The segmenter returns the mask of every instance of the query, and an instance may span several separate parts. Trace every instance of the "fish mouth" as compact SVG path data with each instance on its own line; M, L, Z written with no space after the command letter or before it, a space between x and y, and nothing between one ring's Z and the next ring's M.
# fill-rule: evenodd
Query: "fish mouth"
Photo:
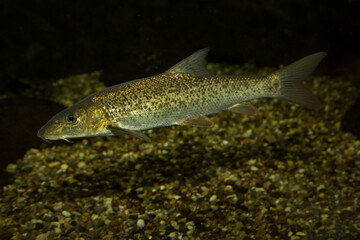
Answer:
M59 135L51 134L46 134L46 128L47 130L46 126L44 126L37 132L37 136L43 140L48 143L51 143L51 141L60 140L58 139L63 139L67 141L68 141L68 140L62 137L57 136Z
M63 140L67 142L72 143L71 141L64 137L52 134L47 134L47 135L45 134L43 129L42 128L38 131L37 136L43 140L48 143L53 143L50 141Z
M38 134L38 137L42 139L43 140L48 143L53 143L50 141L63 140L69 143L73 143L71 141L64 137L55 136L55 134L53 138L51 135L46 137L42 136Z
M52 143L48 140L55 140L50 138L45 137L42 133L39 132L41 131L38 131L37 136L43 140L48 143Z

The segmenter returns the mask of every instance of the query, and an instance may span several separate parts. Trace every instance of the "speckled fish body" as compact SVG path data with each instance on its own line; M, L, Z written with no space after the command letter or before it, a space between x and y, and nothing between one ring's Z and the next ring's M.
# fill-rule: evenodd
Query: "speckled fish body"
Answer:
M232 106L237 103L260 97L271 96L275 95L279 90L279 85L278 80L264 77L256 78L242 77L200 76L182 73L166 74L166 73L138 81L123 84L108 89L95 96L90 100L102 106L109 121L119 123L119 127L132 130L143 130L152 128L177 124L185 120L216 113Z
M187 125L209 127L213 123L205 116L225 110L252 115L256 114L256 110L248 101L252 99L266 97L282 99L312 108L321 108L322 104L311 92L302 86L301 81L309 76L326 54L318 53L308 56L267 76L255 77L210 75L203 66L208 49L203 49L193 54L162 74L117 85L97 92L56 115L38 131L38 136L46 140L66 139L77 137L102 136L114 135L126 132L148 141L151 139L137 131L159 127L174 125Z

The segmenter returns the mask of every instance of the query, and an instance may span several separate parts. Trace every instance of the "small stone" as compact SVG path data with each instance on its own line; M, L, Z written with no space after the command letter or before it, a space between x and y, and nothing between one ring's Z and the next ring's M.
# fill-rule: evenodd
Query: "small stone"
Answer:
M227 192L233 192L233 189L231 185L227 185L224 190Z
M211 202L215 201L217 198L217 196L216 195L212 195L209 200Z
M318 192L325 189L325 185L323 184L322 184L318 186L317 189Z
M175 230L179 230L179 226L177 222L176 221L172 221L170 223L171 225Z
M178 235L177 234L176 232L172 232L167 236L170 238L174 238Z
M321 216L321 221L327 221L327 220L329 216L328 214L322 213Z
M260 187L259 188L255 188L255 192L258 193L262 193L267 191L263 188L261 187Z
M299 236L306 236L306 233L302 232L296 232L296 235Z
M20 239L30 239L30 234L31 233L27 232L25 233L21 235L20 234Z
M59 171L56 173L62 173L66 172L67 168L68 170L68 165L66 164L61 164Z
M61 164L60 163L59 161L54 161L56 162L51 162L47 165L50 167L55 167Z
M80 161L77 165L79 168L83 168L86 167L86 163L84 161Z
M250 138L252 136L253 132L253 130L251 129L249 129L243 133L243 137L246 138Z
M177 200L181 199L181 196L179 195L173 195L173 197L176 201Z
M246 164L251 165L257 164L256 163L256 159L251 159L247 161Z
M62 210L62 215L65 217L70 217L71 215L71 213L65 210L63 212Z
M255 166L251 166L250 169L252 171L258 171L259 169Z
M194 222L192 221L190 221L185 224L185 225L188 230L192 230L195 226L194 227Z
M145 221L142 219L138 219L137 223L137 227L140 228L144 228L145 226Z

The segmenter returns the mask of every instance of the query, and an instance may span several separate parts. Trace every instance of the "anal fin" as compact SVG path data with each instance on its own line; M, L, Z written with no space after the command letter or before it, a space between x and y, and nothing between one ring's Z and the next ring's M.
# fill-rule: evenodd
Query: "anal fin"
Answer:
M235 113L239 113L248 115L252 116L257 114L257 110L251 103L247 102L241 102L243 103L238 103L226 109L227 110Z
M124 133L137 137L147 142L151 142L151 139L147 136L139 131L131 130L120 128L116 126L109 124L107 127L107 129L113 133L115 135L120 135Z
M205 116L201 116L199 117L198 117L186 119L182 121L177 123L179 125L190 126L205 127L209 127L213 126L214 123L207 117Z

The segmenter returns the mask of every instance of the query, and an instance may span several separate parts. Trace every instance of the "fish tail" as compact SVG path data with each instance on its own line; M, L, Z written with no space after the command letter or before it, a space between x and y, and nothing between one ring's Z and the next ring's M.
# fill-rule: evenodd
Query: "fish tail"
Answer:
M317 97L309 90L304 87L301 82L309 76L315 69L321 61L327 54L324 52L320 52L305 57L279 70L270 76L280 79L280 96L276 96L276 98L292 102L306 107L313 108L321 108L324 106Z

